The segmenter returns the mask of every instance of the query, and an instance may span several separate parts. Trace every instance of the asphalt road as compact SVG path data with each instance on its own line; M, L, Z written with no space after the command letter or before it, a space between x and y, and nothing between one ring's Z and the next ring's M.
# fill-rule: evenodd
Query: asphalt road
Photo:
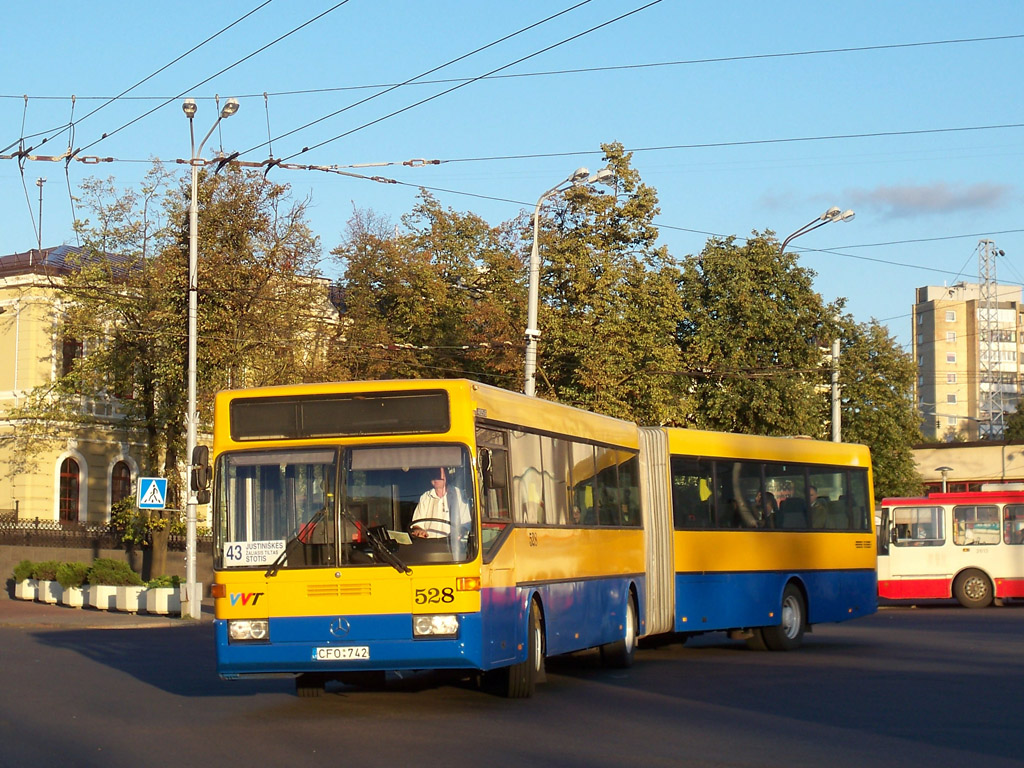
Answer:
M208 620L146 623L145 618L100 630L95 616L86 628L72 623L6 621L0 599L0 766L63 765L84 766L216 765L502 766L883 766L1024 766L1024 737L1019 726L1024 698L1024 603L975 612L950 605L922 608L895 607L847 624L818 626L798 652L756 653L718 633L641 650L631 670L609 672L592 652L549 661L548 681L531 700L509 701L477 689L472 681L434 673L389 679L386 691L364 691L338 685L318 699L298 699L289 680L219 681L214 672L212 628Z

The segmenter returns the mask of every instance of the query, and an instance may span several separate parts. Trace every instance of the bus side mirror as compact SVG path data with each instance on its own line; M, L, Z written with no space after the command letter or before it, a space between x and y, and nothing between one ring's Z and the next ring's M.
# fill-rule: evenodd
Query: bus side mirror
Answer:
M483 448L480 453L480 461L483 478L484 488L489 490L502 488L506 488L506 477L505 473L501 471L495 472L494 470L492 453L489 449Z
M207 504L210 500L210 494L209 490L210 480L209 450L207 446L195 446L191 459L192 468L190 478L190 486L192 491L196 492L198 504Z

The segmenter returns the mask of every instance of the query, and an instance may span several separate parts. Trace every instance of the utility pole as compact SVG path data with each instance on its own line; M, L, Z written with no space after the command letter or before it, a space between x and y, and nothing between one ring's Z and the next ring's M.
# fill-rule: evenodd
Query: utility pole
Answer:
M42 250L41 243L43 204L43 185L46 181L46 178L41 177L37 179L36 184L39 188L39 198L38 207L39 211L38 218L37 243L37 249L41 259L42 257ZM32 264L32 258L30 254L30 267Z
M1001 439L1004 433L1004 408L1000 353L1000 332L998 298L998 283L996 277L996 257L1005 255L1003 251L996 248L992 240L982 239L978 244L979 260L980 300L978 310L979 359L978 424L980 436L984 439Z

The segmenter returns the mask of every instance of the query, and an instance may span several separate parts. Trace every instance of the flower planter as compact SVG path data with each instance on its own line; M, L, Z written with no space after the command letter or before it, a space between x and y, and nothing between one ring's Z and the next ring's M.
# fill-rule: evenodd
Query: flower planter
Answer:
M89 585L89 604L94 608L102 610L117 610L117 593L118 587L109 585Z
M172 587L151 587L145 591L145 609L147 613L164 614L181 614L181 602L179 589Z
M15 598L23 600L36 600L38 592L38 581L35 579L26 579L19 582L15 586Z
M137 613L145 609L145 599L144 594L147 589L143 586L117 586L116 606L117 610L132 613Z
M63 593L63 589L58 582L50 580L38 580L37 597L36 599L44 603L55 604L59 603Z
M69 607L80 608L85 604L83 587L70 587L63 590L60 600L61 604Z

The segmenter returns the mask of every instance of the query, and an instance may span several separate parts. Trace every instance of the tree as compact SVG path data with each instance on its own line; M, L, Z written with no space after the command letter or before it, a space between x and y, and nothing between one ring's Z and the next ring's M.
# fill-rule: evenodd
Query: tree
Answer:
M682 310L678 289L681 273L665 248L656 247L657 231L652 219L659 211L656 192L642 182L621 144L602 144L608 166L614 173L614 194L609 194L587 185L574 186L548 201L542 213L540 242L541 265L537 393L602 413L654 424L678 420L684 381L679 377L680 355L675 343L676 326ZM532 246L532 227L524 230L524 239Z
M1013 413L1006 417L1004 428L1004 439L1009 442L1024 442L1024 411L1020 410L1022 401L1018 400L1016 407Z
M350 220L345 241L332 251L344 268L341 288L345 304L343 354L338 355L343 372L352 378L467 376L493 380L507 386L511 372L521 366L521 306L525 295L520 280L521 266L514 252L510 226L491 227L476 215L442 208L433 197L424 192L414 210L402 219L407 232L399 236L390 222L370 212L357 211Z
M190 180L184 176L177 187L158 164L138 189L117 190L112 180L88 179L83 185L83 207L92 217L76 222L84 253L55 285L65 299L64 336L83 342L85 354L52 386L33 392L26 406L13 415L37 432L40 424L59 430L70 424L111 423L111 418L80 408L83 395L120 411L119 428L137 432L143 444L142 473L168 477L168 507L181 509L184 492L180 461L184 446L187 366L187 298ZM302 381L309 373L323 329L326 286L314 272L319 248L304 222L305 205L289 201L287 187L267 182L259 172L245 172L229 166L220 174L201 173L199 189L199 414L209 425L214 392L221 387ZM157 538L154 548L154 570L162 568L169 519L150 521Z
M825 436L821 390L823 379L821 346L832 338L840 302L826 305L812 286L814 271L798 266L796 255L779 253L779 246L772 232L754 233L742 246L732 237L710 239L699 256L685 258L680 289L683 306L677 339L692 382L688 395L687 423L694 427L750 434Z
M884 327L874 320L868 323L856 323L848 315L842 319L840 367L842 434L844 441L863 443L871 447L875 498L880 499L887 496L912 496L921 492L922 484L912 456L912 446L922 440L913 397L913 386L916 370L912 357L904 351Z

